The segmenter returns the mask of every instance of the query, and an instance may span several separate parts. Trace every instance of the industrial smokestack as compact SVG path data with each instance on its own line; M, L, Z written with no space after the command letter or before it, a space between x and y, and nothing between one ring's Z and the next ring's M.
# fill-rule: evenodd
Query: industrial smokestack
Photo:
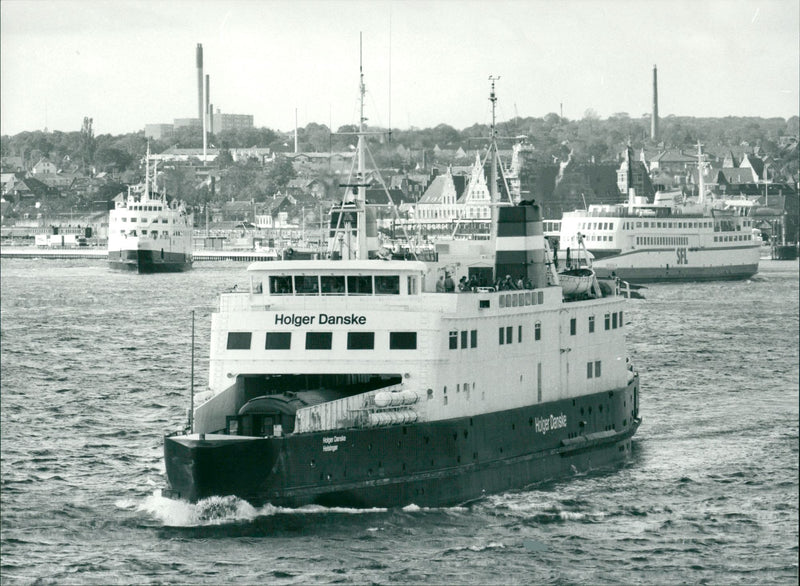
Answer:
M654 142L658 140L658 120L659 116L658 111L658 99L657 76L657 69L655 64L653 70L653 102L651 122L651 138Z
M211 126L211 119L210 112L211 114L210 91L210 75L206 74L205 77L205 105L204 114L206 118L207 130L213 134L213 129Z
M196 50L196 59L198 87L197 86L198 96L198 118L202 126L203 120L204 105L203 102L203 51L202 44L198 43Z

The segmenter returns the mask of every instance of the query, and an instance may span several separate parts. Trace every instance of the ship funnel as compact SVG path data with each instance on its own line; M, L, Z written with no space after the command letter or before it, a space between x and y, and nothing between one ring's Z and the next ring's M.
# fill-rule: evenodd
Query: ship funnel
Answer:
M498 213L495 264L496 279L502 279L509 274L515 282L520 278L531 283L534 289L547 286L545 258L545 250L541 209L538 204L523 202L519 205L499 207Z

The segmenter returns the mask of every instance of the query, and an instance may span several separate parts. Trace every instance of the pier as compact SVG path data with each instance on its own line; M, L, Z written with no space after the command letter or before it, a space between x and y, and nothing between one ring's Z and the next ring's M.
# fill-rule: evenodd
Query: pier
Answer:
M84 259L107 260L107 250L95 248L60 248L52 249L44 248L16 247L2 246L0 250L0 258L35 259ZM276 260L275 253L241 250L243 251L201 250L193 252L193 258L194 262L211 261L227 261L250 262Z

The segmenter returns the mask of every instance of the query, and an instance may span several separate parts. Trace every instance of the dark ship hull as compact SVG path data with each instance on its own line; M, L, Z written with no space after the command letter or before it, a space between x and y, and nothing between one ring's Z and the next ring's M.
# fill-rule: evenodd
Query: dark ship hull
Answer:
M639 378L635 376L626 388L509 410L455 419L366 429L357 428L263 438L220 435L165 437L165 463L170 486L165 495L194 502L213 495L234 495L258 506L268 502L274 505L295 507L310 504L357 507L444 506L459 504L487 495L624 461L631 453L631 439L639 426L638 405Z
M142 274L182 272L192 269L192 259L190 255L183 253L171 252L162 250L135 250L109 251L108 258L110 269L135 272Z
M612 279L617 278L634 283L669 282L686 282L732 280L740 280L750 278L758 272L758 264L741 264L741 265L690 267L678 265L673 266L632 268L626 267L604 268L596 265L592 267L599 279Z

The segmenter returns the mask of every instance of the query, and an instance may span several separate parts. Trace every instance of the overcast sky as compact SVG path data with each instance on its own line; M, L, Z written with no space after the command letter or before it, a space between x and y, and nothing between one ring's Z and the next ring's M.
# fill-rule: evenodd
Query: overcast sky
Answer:
M181 0L1 0L0 5L0 132L11 135L27 130L79 131L84 116L93 117L95 134L141 131L146 123L172 123L175 118L197 117L196 44L203 43L205 73L210 75L211 102L224 113L253 114L255 125L286 131L293 129L296 109L299 126L314 122L336 127L357 122L359 33L363 31L363 58L369 122L397 128L430 127L444 122L458 129L491 121L488 76L497 76L498 120L506 120L516 115L541 117L552 111L577 120L590 108L603 118L622 111L636 117L652 110L652 66L658 65L659 115L788 117L798 115L800 3L796 0L442 0L434 1L278 0L252 1Z

